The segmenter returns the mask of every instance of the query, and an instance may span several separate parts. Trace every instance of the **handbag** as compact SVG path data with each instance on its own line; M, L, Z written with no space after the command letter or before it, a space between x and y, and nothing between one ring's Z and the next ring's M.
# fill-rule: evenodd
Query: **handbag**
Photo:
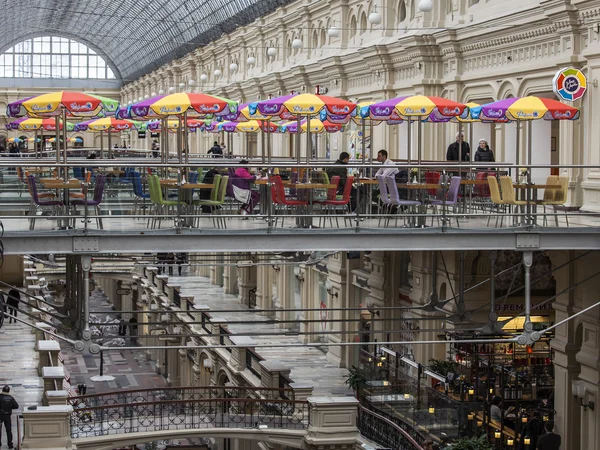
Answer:
M233 188L234 198L238 201L244 204L248 204L250 199L250 194L251 196L250 190L239 188L238 186L234 185L233 184Z

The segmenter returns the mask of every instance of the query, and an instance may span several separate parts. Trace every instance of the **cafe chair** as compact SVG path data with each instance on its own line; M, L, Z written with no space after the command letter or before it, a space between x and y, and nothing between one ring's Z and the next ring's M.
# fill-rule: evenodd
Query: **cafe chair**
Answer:
M28 189L31 197L31 202L28 215L30 216L30 230L34 230L37 213L38 209L46 207L50 208L51 212L51 215L58 215L61 209L64 205L62 201L53 199L49 200L41 200L40 195L46 195L38 193L36 181L34 175L29 175L27 178Z
M102 230L103 229L103 225L101 217L101 210L100 206L102 202L105 188L106 180L106 175L97 175L96 178L94 194L92 199L87 199L87 197L82 199L76 199L71 201L71 205L73 209L73 214L76 215L77 213L77 206L83 206L87 208L89 206L93 206L96 216L96 220L98 228Z
M498 221L500 218L500 228L503 224L504 215L506 212L506 206L507 204L502 198L499 186L498 181L495 176L488 176L487 179L489 187L490 194L490 198L493 206L492 209L495 207L496 211L496 219L495 228L499 227L498 226ZM488 217L487 225L489 228L489 224L492 217L491 213Z

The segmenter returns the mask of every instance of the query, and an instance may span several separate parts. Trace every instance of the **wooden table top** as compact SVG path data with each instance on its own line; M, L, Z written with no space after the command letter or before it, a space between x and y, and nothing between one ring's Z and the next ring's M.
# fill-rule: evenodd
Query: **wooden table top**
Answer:
M542 189L557 190L561 189L561 185L555 184L534 184L530 185L526 184L513 184L514 189L529 189L527 188L536 189Z
M470 180L465 179L461 180L461 185L487 185L489 181L485 180ZM364 178L359 180L359 183L367 185L377 185L378 183L377 179L364 179ZM401 185L408 184L409 183L398 183L398 185L403 184ZM429 185L432 183L424 183ZM439 184L436 184L437 187L439 187Z
M74 181L64 182L63 181L50 183L44 183L44 187L50 189L80 189L82 186L81 182L78 180Z
M160 180L161 186L167 187L175 189L175 188L182 189L210 189L214 188L214 184L204 183L187 183L178 187L176 180Z

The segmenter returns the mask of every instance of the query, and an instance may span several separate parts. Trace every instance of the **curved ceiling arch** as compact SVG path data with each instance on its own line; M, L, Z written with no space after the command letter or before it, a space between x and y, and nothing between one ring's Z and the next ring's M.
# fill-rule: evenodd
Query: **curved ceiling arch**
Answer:
M275 10L279 6L289 3L293 0L64 0L37 0L31 3L20 0L5 0L0 16L3 25L0 29L0 48L8 49L11 43L17 43L33 36L52 35L67 37L87 45L111 63L114 74L119 74L123 84L132 81L191 51L212 41Z
M120 70L107 54L103 50L94 43L87 39L83 39L79 36L74 36L73 34L61 32L54 32L53 34L36 32L34 33L26 33L18 39L14 39L6 43L1 42L0 51L0 55L5 53L8 50L18 44L27 40L42 37L54 37L67 38L89 47L92 50L99 56L103 58L105 62L113 72L117 80L120 81L122 77Z

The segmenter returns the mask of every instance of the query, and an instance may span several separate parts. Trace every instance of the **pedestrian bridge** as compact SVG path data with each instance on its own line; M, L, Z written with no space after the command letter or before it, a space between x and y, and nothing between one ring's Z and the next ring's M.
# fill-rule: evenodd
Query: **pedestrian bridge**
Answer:
M395 448L410 450L422 450L420 444L407 432L385 418L358 405L358 401L352 397L310 397L299 400L291 388L226 387L188 387L129 390L71 397L67 398L67 405L60 404L23 411L24 427L23 448L51 448L105 450L157 441L201 437L255 440L295 448L308 448L336 445L355 446L360 437L359 430L367 438Z

